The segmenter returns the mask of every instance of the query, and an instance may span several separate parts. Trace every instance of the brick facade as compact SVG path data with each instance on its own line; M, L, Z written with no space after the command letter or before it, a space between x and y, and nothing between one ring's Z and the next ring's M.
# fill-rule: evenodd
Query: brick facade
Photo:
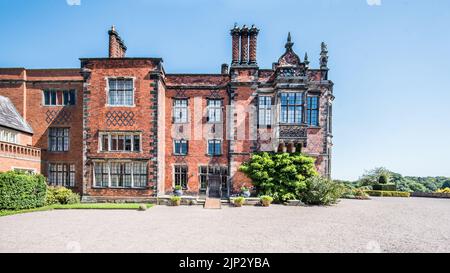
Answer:
M41 170L43 174L49 176L48 164L57 163L74 165L75 182L73 189L82 194L85 200L98 199L147 198L171 193L176 183L183 183L185 193L193 196L206 195L213 177L221 179L221 194L226 197L238 191L241 186L251 186L251 181L237 169L256 151L283 152L301 152L315 157L318 170L322 175L330 176L332 138L331 127L332 82L328 80L327 53L326 45L322 44L319 69L311 69L306 55L303 61L293 52L290 34L286 46L286 51L271 69L260 69L257 64L256 47L259 30L253 26L240 28L236 26L231 30L232 42L232 55L231 66L223 65L220 74L166 74L160 58L125 58L126 47L115 28L109 31L109 58L81 58L81 69L38 69L8 68L0 69L0 95L9 97L20 113L33 128L32 145L42 150ZM49 128L69 128L69 147L67 151L49 151ZM74 90L76 99L75 103L68 105L45 105L44 90ZM302 95L303 109L299 107L296 122L282 122L282 115L292 118L290 113L284 112L282 94ZM260 124L258 100L262 96L267 96L271 102L270 126ZM312 119L307 102L312 95L317 98L317 123L309 124ZM186 141L187 153L179 155L175 153L175 140ZM217 141L221 154L211 156L208 152L215 149L212 140ZM181 101L186 110L178 111L175 101ZM221 115L213 120L209 120L210 113ZM182 115L182 121L175 119L174 115ZM145 176L145 183L140 182L141 176ZM219 108L210 105L220 102Z

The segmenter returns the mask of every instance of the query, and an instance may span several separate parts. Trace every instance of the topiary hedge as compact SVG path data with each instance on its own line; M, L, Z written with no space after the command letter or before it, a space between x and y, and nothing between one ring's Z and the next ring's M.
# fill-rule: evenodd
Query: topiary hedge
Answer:
M410 193L409 192L393 191L385 191L373 190L369 190L365 192L371 196L386 197L410 197Z
M29 209L43 206L45 204L46 196L46 184L44 176L40 175L32 175L10 171L8 172L0 173L0 209L16 210L21 209Z
M396 191L397 189L396 190L396 185L394 184L376 184L372 186L373 190L386 191Z

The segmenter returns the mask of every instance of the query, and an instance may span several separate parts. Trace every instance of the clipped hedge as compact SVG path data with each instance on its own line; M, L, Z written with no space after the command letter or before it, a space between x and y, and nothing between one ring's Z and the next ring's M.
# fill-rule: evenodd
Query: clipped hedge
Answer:
M372 186L373 190L384 191L396 191L397 189L395 184L376 184Z
M40 175L32 175L10 171L8 172L0 173L0 209L14 210L23 209L28 209L40 207L45 204L46 196L46 184L44 176Z
M386 197L410 197L410 193L409 192L391 191L370 190L369 190L365 192L371 196Z

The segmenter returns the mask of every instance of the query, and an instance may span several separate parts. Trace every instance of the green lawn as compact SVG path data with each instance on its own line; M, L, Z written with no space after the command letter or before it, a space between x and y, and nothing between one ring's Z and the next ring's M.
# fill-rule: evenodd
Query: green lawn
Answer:
M131 203L79 203L81 204L60 205L60 204L41 207L39 208L19 210L0 210L0 217L10 215L16 214L33 212L40 211L46 211L56 209L107 209L105 210L112 209L116 209L137 210L141 204ZM147 208L151 208L154 204L146 204Z

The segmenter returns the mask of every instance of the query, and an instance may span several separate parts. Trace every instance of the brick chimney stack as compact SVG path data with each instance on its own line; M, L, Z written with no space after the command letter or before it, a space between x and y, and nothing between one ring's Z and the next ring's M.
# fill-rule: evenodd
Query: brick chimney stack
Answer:
M245 24L241 30L241 58L240 63L243 64L248 64L248 46L249 30Z
M108 32L109 36L109 58L124 58L127 48L119 35L116 31L114 24Z
M236 65L239 63L239 59L240 49L239 51L240 43L240 28L235 24L233 29L231 29L232 43L232 65Z
M253 24L251 28L249 31L250 38L249 39L249 64L252 65L256 65L257 63L257 38L259 31Z

